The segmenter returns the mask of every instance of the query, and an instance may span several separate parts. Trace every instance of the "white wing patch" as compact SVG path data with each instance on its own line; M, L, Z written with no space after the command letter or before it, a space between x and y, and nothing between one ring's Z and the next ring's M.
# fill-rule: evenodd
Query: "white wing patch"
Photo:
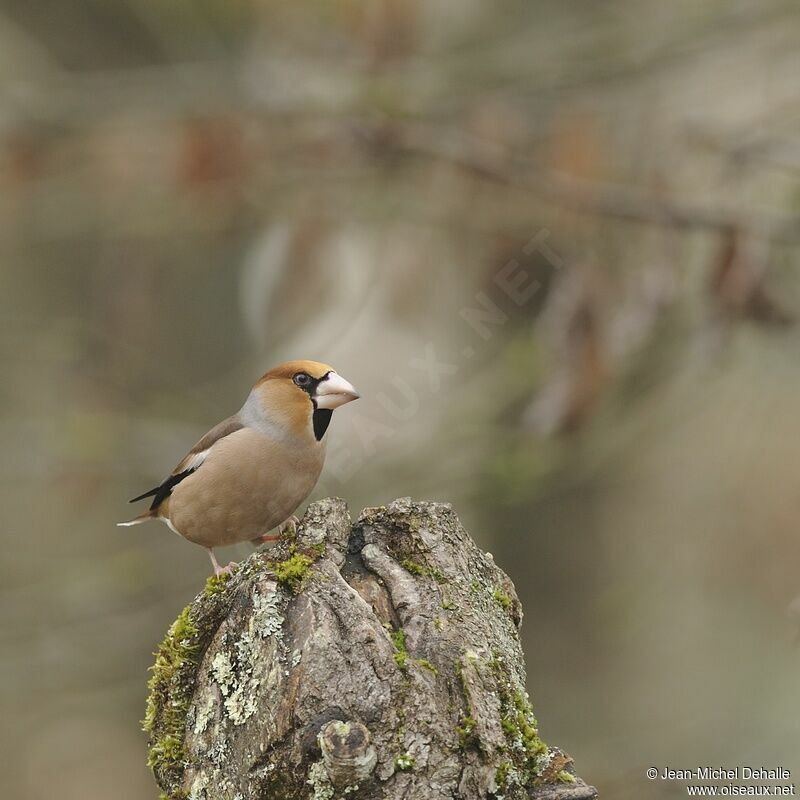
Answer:
M210 452L211 448L207 449L193 455L182 468L181 471L194 471L202 464Z

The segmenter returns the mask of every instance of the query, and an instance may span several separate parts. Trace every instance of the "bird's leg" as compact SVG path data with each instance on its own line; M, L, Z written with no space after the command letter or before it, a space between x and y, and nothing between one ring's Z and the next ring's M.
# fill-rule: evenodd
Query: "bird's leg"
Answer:
M209 547L208 551L213 567L215 576L219 576L223 570L218 563L212 548L211 550Z
M226 574L230 574L234 568L239 565L235 562L230 562L226 567L221 567L218 563L212 548L208 548L208 552L213 566L215 576L219 577L221 575Z
M279 541L285 532L291 527L293 533L296 532L296 527L300 520L294 515L292 515L277 527L277 533L273 534L264 534L252 540L253 544L257 546L261 543L269 543Z
M264 534L251 541L257 545L261 543L269 543L277 541L281 538L279 534Z
M278 542L287 530L292 529L292 536L297 532L297 523L301 521L293 514L282 522L276 529L278 533L265 533L250 540L256 547L262 544L268 544L271 542Z

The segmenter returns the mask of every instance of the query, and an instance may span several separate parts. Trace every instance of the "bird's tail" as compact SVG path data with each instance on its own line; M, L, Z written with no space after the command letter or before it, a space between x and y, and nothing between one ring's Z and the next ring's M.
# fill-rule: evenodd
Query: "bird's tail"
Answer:
M125 527L134 526L155 518L157 517L156 511L148 510L128 521L117 523L117 527Z

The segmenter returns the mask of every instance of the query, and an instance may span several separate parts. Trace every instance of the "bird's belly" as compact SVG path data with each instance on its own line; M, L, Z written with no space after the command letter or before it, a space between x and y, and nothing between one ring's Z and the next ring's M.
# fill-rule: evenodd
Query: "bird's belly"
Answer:
M206 547L218 547L252 539L266 533L288 518L311 492L321 471L325 451L301 453L290 447L272 442L265 448L258 447L259 441L246 442L245 437L261 437L259 433L242 431L242 437L235 433L229 439L239 437L239 441L225 442L225 447L214 448L200 468L175 487L169 500L168 512L171 525L188 540ZM247 446L247 457L236 451Z

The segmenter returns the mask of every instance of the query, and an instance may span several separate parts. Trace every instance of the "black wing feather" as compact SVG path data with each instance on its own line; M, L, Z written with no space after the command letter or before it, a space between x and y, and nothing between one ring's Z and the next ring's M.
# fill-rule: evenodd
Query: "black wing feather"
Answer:
M152 496L156 494L159 490L160 486L152 489L136 497L129 500L129 503L133 503Z
M139 496L128 501L132 503L152 496L154 498L149 509L154 511L161 503L164 499L170 495L173 488L185 478L189 475L193 473L196 469L189 469L179 473L170 475L167 479L158 486Z

